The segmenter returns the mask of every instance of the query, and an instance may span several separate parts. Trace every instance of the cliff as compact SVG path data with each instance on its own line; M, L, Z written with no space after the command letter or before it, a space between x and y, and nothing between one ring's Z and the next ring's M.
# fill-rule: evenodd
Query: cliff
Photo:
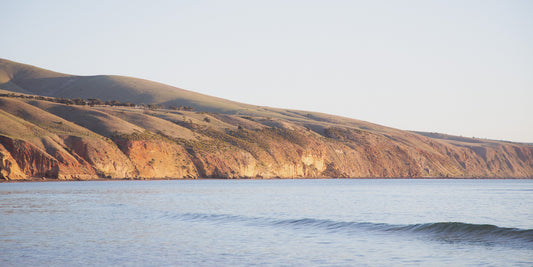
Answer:
M205 95L150 81L122 76L78 76L59 73L0 58L0 180L54 179L71 180L106 178L113 179L198 178L202 177L225 178L239 178L390 177L524 178L533 178L533 145L468 138L432 133L403 131L363 121L320 113L255 106Z
M171 110L166 109L152 110L125 107L66 105L26 96L22 97L0 97L0 179L13 180L41 179L76 180L103 178L119 179L192 178L210 177L215 178L298 178L333 177L367 178L388 177L529 178L533 178L533 145L444 136L403 131L349 119L294 111L292 119Z

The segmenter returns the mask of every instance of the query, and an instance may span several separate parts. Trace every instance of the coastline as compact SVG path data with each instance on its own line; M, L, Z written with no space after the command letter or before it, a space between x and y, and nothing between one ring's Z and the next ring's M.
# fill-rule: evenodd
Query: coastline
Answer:
M5 183L32 183L61 182L82 182L105 181L166 181L189 180L331 180L335 179L336 180L340 179L345 180L533 180L533 178L519 178L509 177L505 178L499 177L352 177L348 178L344 177L309 177L287 178L276 177L270 178L218 178L214 177L192 178L109 178L87 179L73 179L69 180L45 178L39 178L35 177L30 179L8 180L0 180L0 184Z

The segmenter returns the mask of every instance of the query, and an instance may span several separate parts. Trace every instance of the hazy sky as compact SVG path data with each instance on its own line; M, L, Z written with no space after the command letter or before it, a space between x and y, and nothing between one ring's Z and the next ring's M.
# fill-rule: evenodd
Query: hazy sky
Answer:
M251 104L316 111L346 116L407 130L418 130L514 141L533 142L533 1L480 1L378 1L246 0L204 1L200 0L182 1L0 1L0 57L66 73L82 75L115 74L144 78L211 95Z

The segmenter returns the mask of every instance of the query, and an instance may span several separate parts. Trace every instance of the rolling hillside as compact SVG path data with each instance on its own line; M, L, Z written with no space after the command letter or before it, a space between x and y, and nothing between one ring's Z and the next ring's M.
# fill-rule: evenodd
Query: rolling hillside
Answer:
M260 112L261 108L205 95L159 83L141 79L121 76L108 75L86 76L76 76L54 72L36 67L7 60L0 58L0 88L10 91L22 93L54 97L75 98L97 98L103 100L114 100L139 104L162 104L166 106L175 105L191 106L198 110L234 114L241 112L248 113Z
M533 178L533 145L458 137L440 134L404 131L353 119L313 112L278 109L249 105L209 96L150 81L120 76L76 76L58 73L6 60L0 59L0 163L0 180L125 178L130 179L189 178L263 178L366 177L370 178L391 177L524 178ZM94 105L63 103L58 98L94 98L139 104L160 104L164 106L193 106L194 111L142 106Z

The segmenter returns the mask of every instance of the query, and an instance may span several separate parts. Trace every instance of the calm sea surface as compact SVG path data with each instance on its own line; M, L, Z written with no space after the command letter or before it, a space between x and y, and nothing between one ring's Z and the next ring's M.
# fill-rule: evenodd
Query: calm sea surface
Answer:
M399 265L444 266L533 266L533 180L355 180L341 179L336 180L225 180L62 182L0 184L0 266L110 266L225 266L244 265L303 266L315 265L352 266L395 266Z

